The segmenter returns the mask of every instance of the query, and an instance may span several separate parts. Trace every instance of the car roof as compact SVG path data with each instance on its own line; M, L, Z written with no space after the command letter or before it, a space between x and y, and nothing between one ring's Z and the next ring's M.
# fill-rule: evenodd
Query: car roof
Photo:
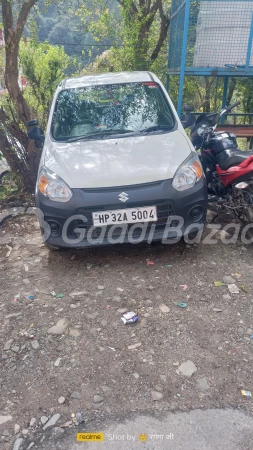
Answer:
M133 72L118 72L110 73L110 72L99 74L92 74L81 77L71 78L67 79L62 82L60 86L62 89L66 89L97 85L116 84L124 83L139 82L156 81L155 79L156 77L151 72L139 71Z

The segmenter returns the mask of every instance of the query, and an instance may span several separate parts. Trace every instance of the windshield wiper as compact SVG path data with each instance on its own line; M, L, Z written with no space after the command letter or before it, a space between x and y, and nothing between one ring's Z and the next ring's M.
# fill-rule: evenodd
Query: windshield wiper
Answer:
M133 130L121 129L117 129L113 130L112 129L108 130L103 130L93 133L88 134L86 135L69 138L66 139L66 142L73 142L81 140L90 139L102 138L106 136L111 134L115 135L128 133L132 133L134 132Z
M143 129L139 131L142 133L147 133L159 131L168 130L168 131L172 130L173 127L172 127L168 125L154 125L156 126L151 126Z

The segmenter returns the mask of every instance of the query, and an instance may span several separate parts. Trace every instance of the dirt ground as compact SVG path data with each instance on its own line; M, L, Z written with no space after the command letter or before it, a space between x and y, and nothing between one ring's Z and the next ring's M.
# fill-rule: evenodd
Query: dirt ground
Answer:
M0 450L13 449L14 442L20 437L18 449L41 449L50 440L52 450L57 448L63 434L75 436L77 429L84 430L93 422L100 428L107 419L125 417L137 413L150 413L157 416L165 411L187 411L199 408L235 408L253 414L253 398L241 396L241 389L253 390L252 364L253 360L253 278L252 245L224 245L220 241L215 245L186 246L182 243L174 245L122 245L85 250L51 251L42 243L36 218L25 215L5 222L0 229L0 321L1 392L0 403ZM134 325L124 325L120 317L123 311L136 311L141 318ZM188 377L180 373L179 365L188 360L193 361L197 371ZM60 416L54 428L43 429L41 417L54 417L57 412ZM76 427L70 423L72 413L82 412L86 422ZM47 333L62 318L63 330L59 335ZM238 294L230 294L227 285L233 282L241 289ZM215 286L213 281L225 281L225 286ZM7 422L1 424L1 416L11 416ZM178 307L177 302L188 303L186 308ZM153 261L154 265L148 265L147 260ZM161 305L166 305L168 313Z

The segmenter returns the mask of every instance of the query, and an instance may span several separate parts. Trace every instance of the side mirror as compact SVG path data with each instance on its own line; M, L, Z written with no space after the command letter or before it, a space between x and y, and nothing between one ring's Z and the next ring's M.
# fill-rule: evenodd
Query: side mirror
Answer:
M37 126L38 124L38 120L36 119L29 121L27 124L28 127Z
M30 130L28 132L28 138L35 141L44 142L45 138L43 131L40 127L36 126L35 126Z
M189 112L188 112L184 114L183 115L181 118L181 122L184 128L185 129L195 124L196 119L194 115Z
M193 112L194 111L194 107L191 105L185 105L184 107L184 111L187 112Z

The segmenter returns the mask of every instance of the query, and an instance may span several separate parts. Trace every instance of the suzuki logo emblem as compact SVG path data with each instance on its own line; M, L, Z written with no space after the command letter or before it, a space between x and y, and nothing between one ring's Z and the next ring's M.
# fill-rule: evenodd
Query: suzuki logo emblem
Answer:
M122 193L118 195L119 200L123 202L126 202L129 198L128 194L124 192L122 192Z

